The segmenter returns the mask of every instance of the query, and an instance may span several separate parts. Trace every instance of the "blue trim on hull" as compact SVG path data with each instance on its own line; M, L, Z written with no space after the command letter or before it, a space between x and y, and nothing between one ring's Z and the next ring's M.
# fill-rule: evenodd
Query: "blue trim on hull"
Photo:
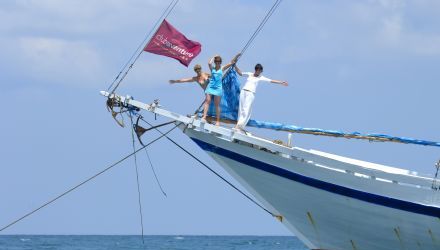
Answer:
M378 205L414 213L440 218L440 208L410 202L387 197L352 189L315 179L295 173L286 170L251 158L216 146L194 138L190 138L203 149L231 159L257 169L285 178L316 188L327 191L332 193L341 195Z

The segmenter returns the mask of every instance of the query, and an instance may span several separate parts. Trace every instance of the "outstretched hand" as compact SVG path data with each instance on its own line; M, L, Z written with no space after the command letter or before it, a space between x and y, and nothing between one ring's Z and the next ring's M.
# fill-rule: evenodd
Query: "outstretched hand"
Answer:
M238 59L241 55L241 53L238 53L231 61L231 63L235 64L238 60Z
M288 82L287 81L283 81L280 83L284 86L288 86Z

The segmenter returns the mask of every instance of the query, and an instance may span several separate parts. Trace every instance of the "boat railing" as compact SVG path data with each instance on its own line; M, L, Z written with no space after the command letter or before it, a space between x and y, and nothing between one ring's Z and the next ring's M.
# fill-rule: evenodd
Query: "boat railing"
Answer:
M265 149L281 156L295 160L301 160L317 166L321 166L354 175L360 177L365 177L375 180L419 188L431 189L433 179L416 175L407 170L384 166L329 154L313 150L308 150L296 147L278 144L263 138L248 134L244 134L225 127L217 126L202 121L193 116L186 116L163 109L157 102L150 104L146 104L135 100L128 96L125 97L103 91L100 93L108 98L116 97L125 105L130 105L174 120L184 124L187 128L199 130L230 141L240 141L248 143L252 146L256 146L261 149ZM353 161L356 161L363 164L354 164Z
M387 170L382 170L375 168L370 168L367 166L362 166L348 162L343 159L339 159L329 158L332 156L324 156L317 153L317 151L310 151L298 148L294 148L294 155L300 158L307 159L308 163L314 164L319 166L323 166L327 168L339 170L352 175L362 178L367 178L378 181L385 182L418 188L431 189L432 183L432 178L423 177L411 174L409 171L401 169L391 168L384 166ZM371 167L378 164L367 163L362 165L371 164Z
M283 157L301 161L315 166L349 174L362 178L366 178L378 181L401 185L418 188L431 189L433 178L418 176L407 170L384 166L367 162L362 162L362 164L349 163L356 160L337 156L313 150L308 150L297 147L289 147L287 151L285 150L286 146L281 145L256 137L247 135L245 136L233 136L234 140L238 139L245 142L247 146L257 148L266 152L277 154Z

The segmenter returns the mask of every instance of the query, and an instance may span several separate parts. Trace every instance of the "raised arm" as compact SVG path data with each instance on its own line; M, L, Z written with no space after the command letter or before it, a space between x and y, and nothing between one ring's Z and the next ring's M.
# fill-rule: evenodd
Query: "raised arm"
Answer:
M272 83L280 84L284 86L288 86L288 82L286 81L274 80L269 81Z
M183 83L192 82L196 81L196 77L191 77L193 78L187 78L176 80L169 80L170 85L171 84L178 83Z
M243 75L241 70L240 70L236 64L235 63L235 67L234 67L236 72L237 72L238 75L242 76Z
M213 56L208 62L208 66L210 70L211 73L212 70L212 65L214 61L214 59L217 55Z
M241 55L241 53L238 53L231 61L231 62L223 66L222 69L223 71L227 69L237 62L238 59Z

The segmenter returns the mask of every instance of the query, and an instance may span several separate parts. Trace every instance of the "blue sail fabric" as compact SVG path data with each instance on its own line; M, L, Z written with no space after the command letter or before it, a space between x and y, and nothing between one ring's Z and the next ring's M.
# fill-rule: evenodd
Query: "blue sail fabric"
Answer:
M415 139L406 137L399 137L383 134L373 133L363 134L359 132L353 132L347 133L342 131L321 129L317 128L307 128L291 125L279 123L254 120L250 120L247 125L253 127L284 131L296 133L314 134L315 135L339 137L361 139L373 141L386 141L420 145L440 147L440 142ZM223 94L220 105L221 109L221 120L229 120L236 121L238 117L237 118L239 104L240 84L236 71L232 67L226 74L222 82L223 90ZM216 111L215 113L214 101L212 100L208 113L209 116L215 117Z
M253 127L262 128L299 133L313 134L317 135L339 137L361 139L369 140L374 141L387 141L403 143L410 144L414 144L428 146L433 146L440 147L440 142L429 141L425 140L416 139L405 137L399 137L383 134L373 133L363 134L358 132L354 132L348 133L340 131L334 130L327 130L316 128L307 128L279 123L260 121L254 120L250 120L247 125Z
M222 81L223 93L221 100L220 106L221 110L221 119L232 120L237 120L239 102L240 88L240 83L236 72L232 66L226 74ZM212 100L208 112L208 116L216 117L214 102L214 100Z

